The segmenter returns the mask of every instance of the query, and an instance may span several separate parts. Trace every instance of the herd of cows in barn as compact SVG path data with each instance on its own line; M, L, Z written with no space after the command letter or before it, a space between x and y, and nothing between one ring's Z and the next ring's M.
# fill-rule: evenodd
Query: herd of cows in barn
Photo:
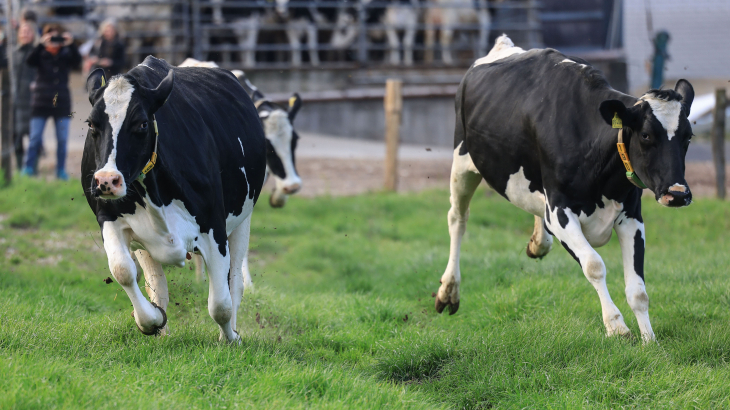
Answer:
M547 256L555 237L579 265L599 296L607 335L625 335L630 332L606 287L606 266L595 249L606 244L615 229L623 257L626 297L646 343L655 339L648 313L649 300L644 283L645 233L641 207L642 188L650 189L661 207L684 207L692 202L692 194L684 176L684 159L693 133L688 117L695 94L690 82L679 80L674 89L650 90L638 98L613 90L601 73L587 62L550 49L523 50L504 34L497 38L492 49L469 68L457 90L453 161L450 180L451 206L447 217L451 246L435 301L435 310L456 313L460 306L460 253L472 196L483 179L510 203L534 216L535 226L525 253L533 259ZM220 340L240 344L235 318L245 289L253 285L247 262L251 220L266 178L277 180L269 204L279 208L306 183L298 176L294 162L298 137L293 126L302 101L295 92L285 106L273 103L241 73L217 68L215 64L189 60L177 68L151 55L125 75L105 79L103 69L92 72L86 80L92 111L82 164L82 186L101 229L110 271L132 302L135 321L142 334L166 334L169 297L162 264L182 266L189 259L206 268L209 282L208 313L220 327ZM137 285L142 270L151 301L144 297Z
M33 2L28 5L39 13L44 21L57 19L67 25L77 39L92 38L97 23L107 18L115 18L127 39L130 62L137 64L143 57L151 52L173 62L193 50L199 58L242 65L249 68L265 62L285 62L295 67L304 65L318 66L322 62L344 62L356 60L360 40L367 44L368 60L378 60L391 65L413 65L415 61L430 63L438 60L450 66L459 60L455 53L463 52L473 59L486 53L494 9L487 0L338 0L300 1L278 0L274 2L213 0L200 2L164 1L138 4L129 0L104 0L92 2Z

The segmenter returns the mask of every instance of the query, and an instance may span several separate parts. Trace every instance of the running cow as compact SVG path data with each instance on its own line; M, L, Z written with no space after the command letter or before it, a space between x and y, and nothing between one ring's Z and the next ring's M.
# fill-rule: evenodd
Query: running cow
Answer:
M236 327L236 314L243 293L242 264L248 248L251 213L261 191L266 169L266 146L264 134L254 105L234 76L226 70L205 68L176 68L159 59L150 57L126 74L107 79L101 70L93 71L86 81L92 106L82 162L82 182L87 200L99 223L111 273L127 293L133 305L135 321L144 335L164 332L167 320L165 312L169 300L166 281L161 264L183 266L190 253L202 254L209 271L208 313L219 324L221 340L240 342ZM143 269L152 304L146 300L136 283L138 276L132 253Z
M514 46L509 37L501 36L487 56L476 61L463 78L456 95L456 123L451 183L451 208L447 216L451 240L450 257L434 305L439 313L448 306L453 315L459 308L461 279L459 267L460 242L465 231L471 197L482 179L513 204L535 216L534 232L527 248L528 257L540 258L549 253L554 235L580 265L586 277L597 291L602 306L603 318L608 335L624 335L630 332L607 290L605 264L594 249L608 243L613 229L617 233L623 256L626 298L636 317L644 342L655 339L648 313L649 302L644 283L645 232L641 212L642 186L652 190L658 203L671 208L690 205L692 196L684 177L686 152L692 136L692 129L687 119L694 96L693 88L686 80L679 80L674 90L650 90L639 98L623 94L611 88L601 73L582 60L568 57L552 49L523 50Z

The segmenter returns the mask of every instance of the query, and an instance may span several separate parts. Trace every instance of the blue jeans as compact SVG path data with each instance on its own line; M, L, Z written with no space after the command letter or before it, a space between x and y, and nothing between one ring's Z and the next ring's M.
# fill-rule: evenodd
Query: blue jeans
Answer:
M33 174L37 174L38 158L40 150L42 146L42 138L47 118L41 117L32 117L30 123L30 139L28 151L24 167L32 169ZM57 172L65 170L65 164L67 152L67 143L69 131L70 117L65 116L54 118L57 142Z

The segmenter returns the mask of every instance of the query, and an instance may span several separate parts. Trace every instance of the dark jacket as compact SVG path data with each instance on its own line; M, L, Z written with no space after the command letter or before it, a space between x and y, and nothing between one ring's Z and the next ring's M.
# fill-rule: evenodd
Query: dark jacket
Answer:
M16 85L14 107L15 114L14 121L14 129L16 135L22 135L29 134L29 126L31 114L31 84L35 79L37 74L37 70L26 63L27 56L34 50L33 44L27 44L18 47L15 52L13 61L14 65L14 71L16 78Z
M112 60L112 65L108 67L105 67L106 78L110 78L122 72L125 65L125 46L120 40L107 41L106 39L100 38L95 43L89 54L91 56L95 56L100 59L104 58L108 58ZM98 65L93 65L92 70L99 67Z
M31 88L31 104L33 117L52 117L71 116L71 98L68 85L70 69L76 68L81 63L81 56L74 44L62 47L56 55L52 54L40 43L30 54L26 60L28 65L37 68L37 76Z

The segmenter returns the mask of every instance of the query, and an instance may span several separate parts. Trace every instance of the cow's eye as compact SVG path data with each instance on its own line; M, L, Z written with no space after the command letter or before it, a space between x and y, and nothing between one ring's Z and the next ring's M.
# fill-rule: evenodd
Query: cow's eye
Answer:
M148 127L148 122L144 122L140 124L139 129L141 131L147 131Z
M648 134L646 133L642 133L642 135L641 135L643 140L648 141L650 138Z
M86 121L87 124L89 128L89 132L90 130L92 134L92 136L96 136L98 134L97 129L90 121Z

